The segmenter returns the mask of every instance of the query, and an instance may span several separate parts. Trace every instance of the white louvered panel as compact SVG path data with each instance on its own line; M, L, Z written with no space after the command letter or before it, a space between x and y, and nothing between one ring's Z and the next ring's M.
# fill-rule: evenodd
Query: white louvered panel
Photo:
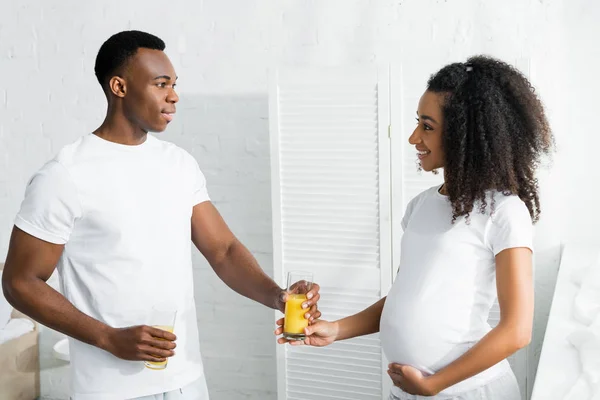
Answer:
M336 320L363 310L387 294L391 281L390 169L387 130L389 89L386 77L381 85L377 71L323 70L281 71L272 83L270 95L270 117L271 121L274 252L276 277L283 286L288 270L312 271L321 288L320 310L326 320ZM384 366L378 334L368 337L353 339L324 348L278 347L278 399L381 399L386 391L383 376Z
M323 399L381 399L381 364L378 357L380 353L379 340L374 340L362 339L362 343L357 343L353 340L338 343L322 348L310 348L288 347L287 352L288 365L287 370L288 392L288 399L295 398L312 399L314 395L321 395Z
M369 283L368 278L372 279L372 285L377 278L373 272L366 274L358 270L346 274L345 281L355 289L350 291L346 288L322 286L322 290L330 295L322 299L318 305L323 314L328 316L328 319L338 319L361 311L380 299L379 295L374 295L372 289L359 289L361 284L368 287ZM375 338L365 339L360 337L344 343L360 343L364 340L372 341L377 339ZM339 301L340 297L344 299L344 302ZM330 270L329 275L336 272ZM323 275L327 279L327 275Z

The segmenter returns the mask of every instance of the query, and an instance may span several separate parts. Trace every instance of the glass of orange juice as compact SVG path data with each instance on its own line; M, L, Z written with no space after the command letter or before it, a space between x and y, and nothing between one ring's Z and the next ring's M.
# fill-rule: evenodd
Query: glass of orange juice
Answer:
M173 333L174 329L177 310L173 307L167 304L160 304L152 307L149 318L148 324L156 328ZM167 367L168 359L162 362L156 362L144 361L144 364L147 368L157 370L162 370Z
M285 317L284 322L283 337L289 340L305 340L305 335L304 330L308 325L308 320L304 317L309 308L303 309L302 305L307 299L307 293L312 289L313 276L311 272L295 271L288 272L287 286L288 296L285 307Z

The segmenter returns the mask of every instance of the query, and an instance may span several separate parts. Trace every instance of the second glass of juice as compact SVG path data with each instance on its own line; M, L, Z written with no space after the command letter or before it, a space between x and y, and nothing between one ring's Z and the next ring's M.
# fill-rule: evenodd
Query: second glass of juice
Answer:
M149 324L155 328L156 328L173 333L177 311L175 308L170 305L163 304L152 307ZM150 369L159 370L165 369L167 367L168 359L162 362L158 362L144 361L145 366Z

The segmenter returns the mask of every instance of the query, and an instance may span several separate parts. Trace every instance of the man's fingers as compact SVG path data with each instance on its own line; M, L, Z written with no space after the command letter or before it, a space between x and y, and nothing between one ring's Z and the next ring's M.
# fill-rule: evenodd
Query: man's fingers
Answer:
M148 344L153 347L156 348L167 350L172 350L176 348L176 343L174 342L152 338L151 340L147 341L147 345Z
M319 297L320 286L318 284L314 283L313 282L311 289L307 294L307 298L310 300L313 300L314 302L318 301Z
M319 310L316 310L315 312L311 314L310 320L309 320L311 323L320 318L322 314L321 313Z
M163 362L167 357L171 357L175 354L172 350L168 350L154 347L145 345L139 347L139 351L144 355L152 357L161 359ZM154 360L149 360L152 361L156 361Z
M166 361L166 358L160 358L147 354L141 354L140 357L140 361L157 362L157 363Z
M316 293L314 293L312 298L309 298L307 294L307 301L302 303L302 308L307 309L312 307L315 306L320 299L320 294Z
M318 312L317 306L316 304L312 306L305 315L305 317L306 319L315 318L315 316ZM306 315L307 313L308 315L308 316ZM319 314L320 316L320 313Z
M156 338L162 339L170 341L174 341L177 339L176 335L170 332L160 329L153 327L150 326L146 327L146 332L147 332L152 336Z
M311 323L315 320L321 317L321 312L317 309L317 305L313 305L308 312L304 314L304 317L309 320L309 323Z

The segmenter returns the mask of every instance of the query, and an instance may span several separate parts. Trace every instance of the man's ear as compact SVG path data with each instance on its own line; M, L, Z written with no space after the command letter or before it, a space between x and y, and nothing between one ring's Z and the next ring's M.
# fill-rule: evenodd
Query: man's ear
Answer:
M125 97L127 89L126 82L122 77L118 76L114 76L109 80L108 87L111 93L116 96L121 98Z

